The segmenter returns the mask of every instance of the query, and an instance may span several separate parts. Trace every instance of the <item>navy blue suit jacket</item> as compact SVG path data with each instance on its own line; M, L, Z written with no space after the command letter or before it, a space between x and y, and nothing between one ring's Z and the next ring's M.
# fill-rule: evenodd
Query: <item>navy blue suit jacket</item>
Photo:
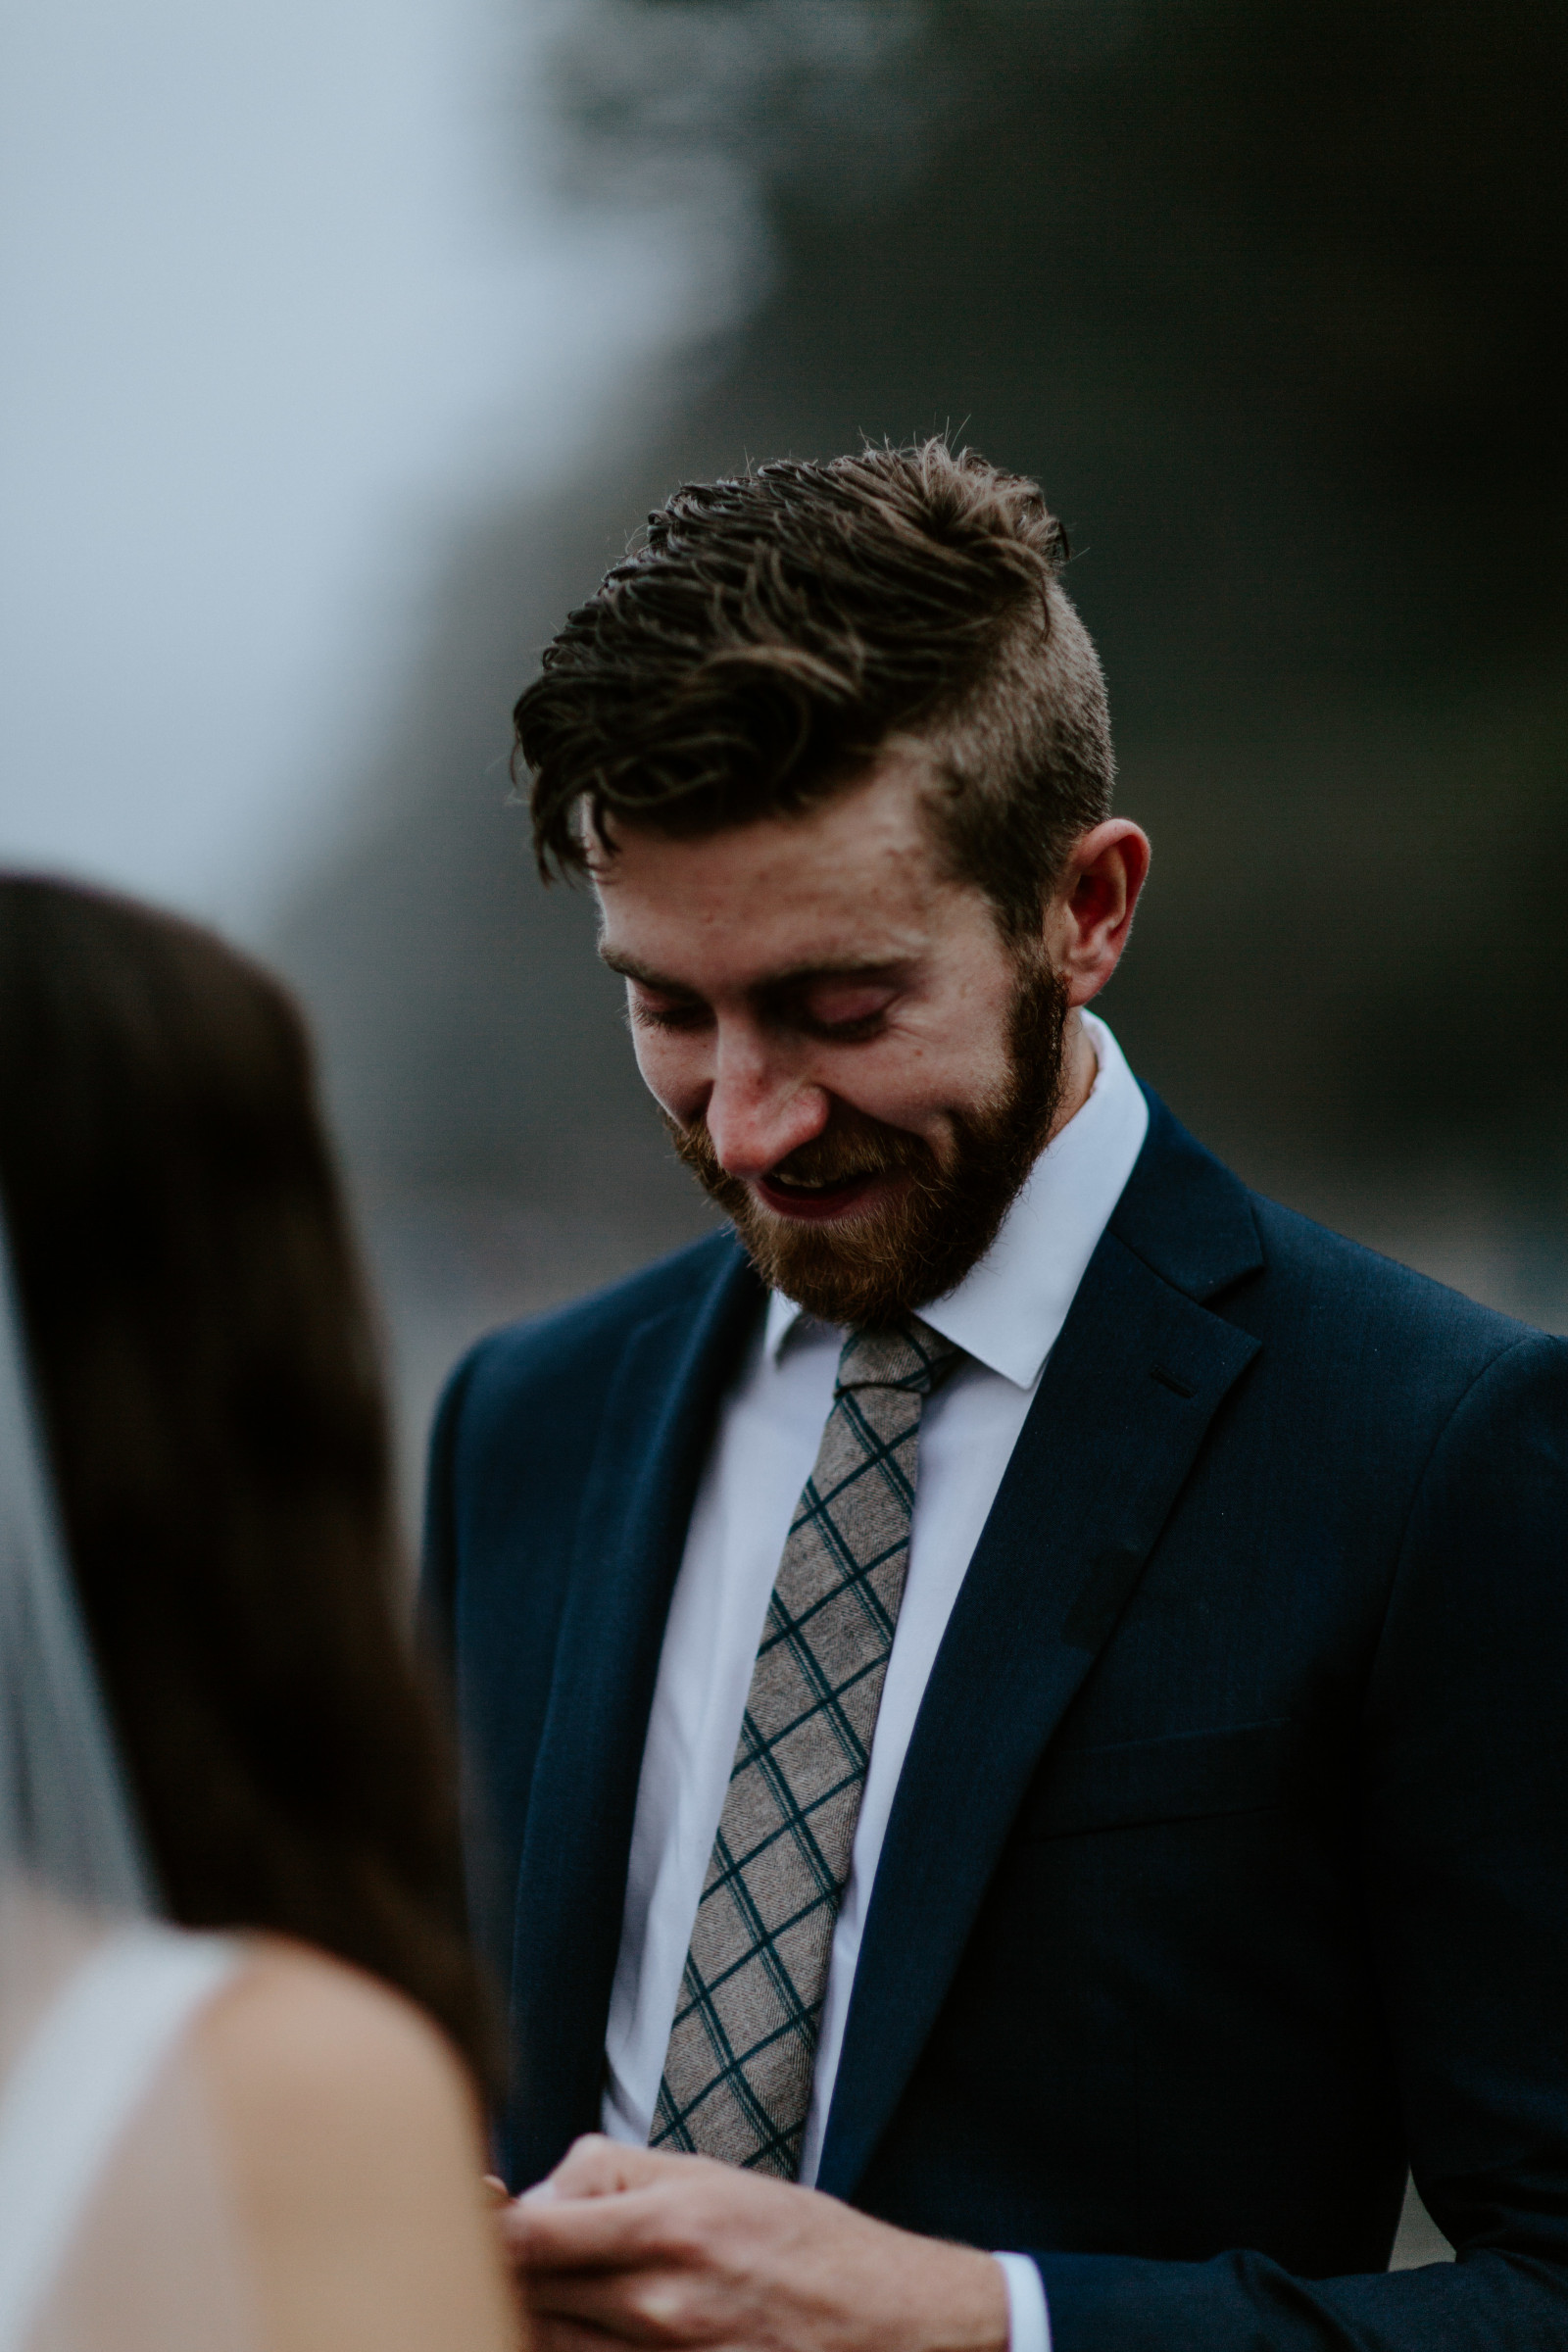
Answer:
M1568 1349L1251 1196L1154 1102L1148 1142L1061 1333L956 1605L910 1743L873 1891L820 2169L821 2187L912 2230L1037 2254L1059 2352L1451 2352L1568 2343ZM538 2178L596 2118L639 1766L669 1595L717 1402L762 1301L738 1246L720 1236L578 1305L482 1342L452 1380L434 1438L427 1596L454 1666L462 1731L489 1818L474 1880L479 1930L509 1991L519 2085L501 2136L514 2185ZM1385 2276L1408 2161L1458 2265Z

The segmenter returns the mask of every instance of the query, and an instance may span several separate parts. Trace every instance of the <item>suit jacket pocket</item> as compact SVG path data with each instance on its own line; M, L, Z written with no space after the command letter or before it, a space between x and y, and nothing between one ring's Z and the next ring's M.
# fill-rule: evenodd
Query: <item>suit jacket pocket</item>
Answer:
M1290 1721L1283 1719L1049 1754L1018 1819L1014 1836L1027 1841L1152 1823L1261 1809L1278 1803L1283 1793Z

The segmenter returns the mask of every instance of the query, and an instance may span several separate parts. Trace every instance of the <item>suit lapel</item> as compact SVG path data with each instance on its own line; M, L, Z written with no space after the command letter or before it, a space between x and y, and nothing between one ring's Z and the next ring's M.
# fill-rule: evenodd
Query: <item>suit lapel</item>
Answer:
M511 2014L518 2094L505 2156L511 2178L519 2185L548 2171L576 2132L595 2127L602 2079L604 2031L618 1941L641 1756L669 1599L720 1396L761 1298L758 1283L736 1248L697 1304L671 1308L631 1330L605 1404L592 1473L584 1489L545 1726L531 1787L516 1895Z
M1144 1154L1079 1289L958 1595L915 1726L882 1850L856 1977L817 2184L833 2194L851 2196L901 2096L942 2004L1028 1780L1132 1591L1219 1404L1259 1345L1198 1301L1261 1263L1256 1231L1243 1187L1188 1139L1156 1101Z

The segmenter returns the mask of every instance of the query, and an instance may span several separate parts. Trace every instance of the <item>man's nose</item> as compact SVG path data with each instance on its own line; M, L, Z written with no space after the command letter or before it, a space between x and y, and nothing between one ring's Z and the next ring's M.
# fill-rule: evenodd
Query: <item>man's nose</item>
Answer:
M771 1067L765 1056L751 1052L721 1053L706 1113L706 1124L718 1160L727 1173L743 1181L760 1179L790 1153L821 1133L829 1118L829 1100L824 1090L784 1069Z

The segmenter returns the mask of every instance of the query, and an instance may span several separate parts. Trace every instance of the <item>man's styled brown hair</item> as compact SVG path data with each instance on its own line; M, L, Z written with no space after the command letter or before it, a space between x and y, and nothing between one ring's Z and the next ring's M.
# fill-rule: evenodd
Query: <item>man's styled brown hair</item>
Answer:
M1037 932L1042 905L1072 840L1107 815L1114 773L1103 679L1094 648L1059 581L1067 539L1036 484L935 438L907 449L873 448L827 463L780 460L737 479L682 486L650 520L647 537L569 616L515 709L515 765L531 772L535 847L542 873L580 871L611 819L689 836L808 808L855 780L892 738L917 736L941 779L933 809L952 871L987 893L1011 938Z

